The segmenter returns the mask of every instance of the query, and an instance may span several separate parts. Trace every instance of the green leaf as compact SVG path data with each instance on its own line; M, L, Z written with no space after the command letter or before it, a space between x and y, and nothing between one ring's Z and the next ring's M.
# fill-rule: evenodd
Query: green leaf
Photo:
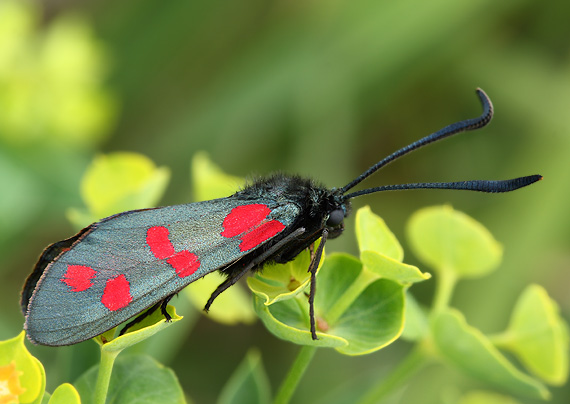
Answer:
M169 170L165 167L157 168L151 160L141 154L125 152L117 152L109 154L96 156L84 175L81 184L81 191L82 197L87 207L88 212L73 209L68 212L68 216L74 224L82 226L116 213L129 210L147 208L156 206L163 194L169 179Z
M173 371L160 364L150 357L145 355L119 356L114 365L113 372L109 387L106 404L153 404L157 403L166 404L178 404L185 403L184 393ZM82 404L92 404L94 395L97 376L98 366L95 366L82 375L74 384L82 399Z
M365 251L373 251L391 258L397 261L402 261L404 255L402 247L394 235L389 229L382 218L372 212L368 205L359 209L356 213L355 225L357 240L361 253Z
M428 273L422 273L417 267L401 263L403 256L403 250L398 241L382 219L377 215L371 212L370 208L367 206L358 210L356 216L356 233L361 253L360 258L366 269L372 272L378 277L394 280L405 285L425 280L432 276Z
M361 259L366 269L383 278L393 280L404 285L408 285L414 283L426 280L431 278L431 274L427 273L423 273L416 267L402 263L394 259L374 251L361 251Z
M520 402L511 397L496 393L487 391L473 391L463 395L459 401L459 404L520 404Z
M318 341L312 341L309 329L308 301L304 294L299 294L294 299L284 300L268 306L264 304L262 299L256 295L255 302L256 311L268 329L278 337L298 344L325 347L334 347L341 353L349 355L357 355L369 353L381 348L394 341L400 334L403 328L404 296L404 286L386 279L381 279L362 268L362 264L356 259L346 254L332 254L325 261L317 279L317 291L315 302Z
M228 196L232 194L246 183L244 179L226 174L216 165L211 161L205 152L199 152L194 155L191 165L191 174L194 196L195 201L201 201L214 199Z
M257 273L254 276L247 279L247 283L250 289L257 295L264 300L266 305L270 305L279 301L290 299L305 291L310 282L310 274L308 271L311 261L311 254L308 249L303 251L293 260L285 264L266 265L262 271ZM318 274L323 264L325 255L324 250L320 262L317 269ZM317 240L314 244L314 251L318 248L321 240Z
M23 330L17 337L4 341L0 341L0 372L4 379L0 381L1 386L7 384L9 389L16 393L16 399L23 403L40 403L44 394L46 378L44 368L40 361L31 355L24 344L25 333ZM7 382L12 377L12 383Z
M64 383L56 388L51 397L48 404L81 404L80 396L74 386L68 383Z
M95 341L100 345L102 350L109 352L115 352L117 353L150 337L163 329L183 318L177 315L174 307L169 305L166 310L172 318L168 323L159 309L158 309L138 323L128 329L126 333L113 339L110 339L115 332L113 329L108 332L94 338Z
M243 403L254 404L263 404L270 403L271 397L269 381L262 364L260 353L256 350L250 350L242 362L227 382L222 391L218 400L218 404L239 404Z
M558 306L548 295L544 288L538 285L529 285L522 294L515 306L508 329L503 337L501 347L511 350L531 372L548 383L555 385L561 385L565 383L568 377L568 326L560 316Z
M231 325L240 323L250 324L254 322L256 318L251 302L249 294L241 285L235 285L225 291L217 297L207 314L202 310L212 293L226 278L218 272L213 272L200 279L193 282L182 291L199 311L205 314L208 318L221 323Z
M363 265L359 260L351 255L344 253L334 253L327 256L317 280L317 293L315 299L315 306L318 307L317 315L324 314L324 318L328 324L337 321L341 316L364 289L371 283L377 279L376 275L371 275L363 270Z
M406 340L411 341L417 341L422 339L428 335L429 331L429 326L426 311L415 299L408 291L406 291L405 298L405 312L404 316L405 320L405 325L401 337Z
M446 205L425 208L415 212L409 221L407 230L411 246L417 256L428 265L438 271L451 271L459 277L477 277L485 275L498 267L502 256L502 248L486 228L462 212L457 211Z
M441 355L448 361L471 376L515 394L536 398L547 399L551 395L544 385L537 380L521 372L499 352L487 338L478 330L468 325L460 312L454 309L443 309L434 317L431 325L434 341Z
M318 339L312 340L309 326L308 305L307 298L302 301L298 298L280 301L270 306L265 305L264 300L254 294L254 307L258 315L268 330L276 336L287 341L302 345L306 345L322 347L336 347L348 344L344 339L317 331Z
M402 285L386 279L380 279L369 285L343 314L335 324L331 324L330 332L343 338L349 342L348 346L336 348L340 353L351 355L359 355L371 353L388 345L396 340L402 332L404 325L404 289Z

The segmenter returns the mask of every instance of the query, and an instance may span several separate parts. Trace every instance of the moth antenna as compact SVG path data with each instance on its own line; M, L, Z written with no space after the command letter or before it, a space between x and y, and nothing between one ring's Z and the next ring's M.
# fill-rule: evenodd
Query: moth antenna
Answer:
M465 190L489 193L500 193L509 192L527 186L544 178L540 175L532 175L508 180L491 181L485 180L477 180L454 182L415 183L405 184L386 185L359 191L345 195L345 198L348 199L372 193L386 191L418 189L442 189Z
M477 88L476 92L479 97L483 108L483 112L479 117L456 122L445 127L436 132L431 134L400 149L381 160L348 184L341 188L343 194L355 186L375 172L386 165L395 160L417 149L432 143L462 132L478 129L483 127L489 123L493 115L493 107L490 99L482 89Z

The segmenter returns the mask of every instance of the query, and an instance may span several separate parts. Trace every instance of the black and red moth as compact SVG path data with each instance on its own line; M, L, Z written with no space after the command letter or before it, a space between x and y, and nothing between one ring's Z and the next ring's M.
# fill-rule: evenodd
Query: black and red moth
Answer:
M476 89L484 110L480 117L454 123L399 150L380 161L344 187L329 189L304 178L279 174L260 179L229 197L202 202L124 212L106 218L85 228L71 238L52 244L45 249L24 286L21 301L28 338L35 343L53 346L70 345L92 338L138 315L128 326L159 307L167 320L166 303L177 293L186 286L216 269L227 275L227 279L214 291L206 305L206 311L218 295L238 281L244 274L261 269L265 263L287 263L321 237L321 242L314 253L308 270L311 274L311 286L309 295L310 331L313 339L317 339L313 302L315 297L316 271L326 240L340 235L344 229L343 221L350 211L350 200L355 197L381 191L434 188L466 190L495 193L512 191L540 180L541 176L535 175L500 181L468 181L444 183L419 183L388 185L347 193L351 189L380 168L411 151L454 134L483 127L492 119L493 111L492 104L484 91Z

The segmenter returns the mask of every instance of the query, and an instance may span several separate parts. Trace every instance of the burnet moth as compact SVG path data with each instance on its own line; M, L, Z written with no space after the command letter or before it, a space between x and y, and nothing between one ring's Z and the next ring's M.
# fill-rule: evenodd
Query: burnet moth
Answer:
M103 219L85 228L71 238L52 244L45 249L24 286L21 301L28 338L35 343L53 346L70 345L92 338L138 315L128 326L159 307L166 319L170 320L166 307L167 302L184 287L211 272L218 270L228 277L213 293L205 306L206 311L218 295L234 284L246 273L259 270L267 263L286 263L321 238L308 269L312 280L309 294L310 330L313 339L317 339L314 310L317 264L320 260L327 239L339 236L344 230L343 220L350 213L350 199L360 196L383 191L433 188L477 191L490 193L509 192L541 180L540 174L501 181L478 180L455 182L416 183L388 185L347 193L351 189L382 167L418 148L461 132L478 129L489 123L493 114L492 102L482 90L476 89L484 110L481 116L452 124L389 155L343 187L328 189L308 179L280 174L260 179L230 197L195 203L123 212Z

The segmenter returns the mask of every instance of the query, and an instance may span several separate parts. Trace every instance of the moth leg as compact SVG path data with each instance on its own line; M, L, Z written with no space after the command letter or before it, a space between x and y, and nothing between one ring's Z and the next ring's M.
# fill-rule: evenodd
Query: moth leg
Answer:
M174 295L170 295L161 301L152 306L147 310L140 314L130 322L126 324L124 328L120 331L119 336L123 335L127 330L147 317L153 313L159 308L161 309L161 313L165 318L166 322L170 322L172 318L171 317L166 310L167 305Z
M160 307L162 315L165 317L166 322L170 322L172 319L172 318L166 309L169 302L172 298L175 295L170 295L162 301Z
M233 275L228 278L221 284L217 287L208 300L204 308L204 311L208 311L213 302L220 294L233 285L244 275L257 265L263 262L285 245L293 239L299 236L305 232L305 228L299 228L278 242L262 254L255 258L236 275Z
M309 249L311 262L314 260L315 256L314 246L314 242L309 245Z
M321 241L316 251L315 255L311 261L308 271L311 275L311 280L309 298L309 309L310 321L311 335L313 340L317 340L316 329L315 315L314 306L314 300L316 292L316 274L317 270L328 235L328 229L323 229Z
M219 285L211 295L206 304L204 308L204 311L208 312L212 303L220 294L233 285L246 273L251 269L251 265L248 265L240 272L236 275L231 276L227 278L224 282Z

